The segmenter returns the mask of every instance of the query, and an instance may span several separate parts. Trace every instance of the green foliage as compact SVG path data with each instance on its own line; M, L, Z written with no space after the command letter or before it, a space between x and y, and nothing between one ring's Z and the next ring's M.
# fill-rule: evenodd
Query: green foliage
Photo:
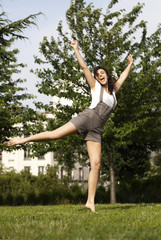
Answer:
M100 185L97 189L96 193L95 202L101 204L101 203L105 204L106 203L110 203L110 194L109 190L106 190L105 187L101 186Z
M109 9L113 7L118 1L119 0L111 0L110 4L108 6Z
M84 203L85 201L86 193L82 192L81 187L74 185L70 188L69 188L67 183L58 179L58 170L57 166L53 167L48 167L46 174L39 174L39 176L35 176L31 175L29 171L21 171L21 173L17 173L14 171L8 172L4 171L0 176L0 205L36 205L38 204L43 205L55 204L78 203Z
M31 15L24 19L13 22L8 19L5 12L1 11L0 16L0 26L1 24L0 33L0 93L1 91L0 98L0 151L7 148L5 142L12 136L26 134L30 134L32 126L28 127L27 124L30 121L38 121L39 114L34 111L28 107L23 107L22 100L34 98L31 94L26 93L24 87L23 89L22 84L25 80L18 78L16 80L16 74L20 73L22 68L25 67L24 63L17 63L17 55L19 51L18 49L13 49L12 47L14 43L17 39L28 39L23 35L23 31L30 26L36 25L35 21L39 14ZM34 124L37 125L38 128L38 124Z
M128 13L123 9L119 11L113 12L112 7L119 1L111 1L105 14L101 9L95 9L92 3L88 5L82 0L72 0L69 8L66 13L66 19L68 26L68 32L63 32L63 23L60 21L57 28L58 34L57 40L52 37L49 41L46 36L40 44L40 51L43 56L43 59L36 57L35 62L41 66L41 69L37 69L35 73L40 78L40 82L37 86L40 92L52 96L72 101L72 105L67 105L60 102L48 106L44 106L40 103L37 105L51 111L55 116L55 122L48 124L48 130L54 129L69 121L73 115L86 108L89 104L90 99L89 94L89 88L71 48L70 43L73 39L77 39L79 43L79 48L88 67L92 70L94 66L101 65L105 67L113 74L119 76L125 68L127 64L125 59L130 50L134 59L134 66L128 78L123 87L118 94L118 105L111 118L105 126L105 131L103 135L102 174L109 174L107 167L109 166L108 159L108 152L110 147L113 146L115 159L115 166L117 178L129 180L133 177L142 177L150 167L149 161L150 151L159 149L161 145L160 138L161 133L160 122L161 115L160 106L161 101L160 66L160 38L161 26L159 25L156 31L150 36L148 36L147 29L147 23L143 21L135 23L144 6L139 3ZM86 160L82 139L77 136L73 136L50 144L45 148L44 153L52 149L58 153L58 158L70 169L74 164L75 160L79 160L83 156L84 163ZM138 33L139 35L138 39L135 38Z
M149 172L149 175L161 174L161 153L160 152L156 152L156 154L153 158L152 156L151 163L151 168Z
M0 205L8 205L12 206L27 205L44 205L67 204L74 204L85 203L87 196L87 191L82 191L82 188L77 184L70 186L65 182L58 179L57 171L57 167L49 167L49 168L46 174L40 174L39 176L35 176L31 175L29 171L23 171L20 173L15 173L14 171L8 172L3 172L0 176ZM161 195L160 191L161 187L161 175L157 175L144 179L131 179L131 182L127 182L123 181L119 184L117 184L117 201L121 203L144 203L142 202L151 203L161 203ZM101 185L97 190L95 199L96 203L110 203L110 187L106 188Z
M130 183L124 182L117 186L117 198L118 202L125 203L144 203L142 202L151 203L160 203L161 201L161 175L158 175L150 177L147 179L139 179L141 180L135 179L131 180L131 182Z
M159 40L161 28L159 26L156 32L149 37L147 37L146 31L143 31L143 35L140 44L135 44L136 50L133 49L133 55L136 63L134 66L133 70L130 74L129 79L120 91L118 95L118 104L113 117L114 127L111 131L111 135L109 135L109 129L105 131L104 137L108 146L110 144L114 146L116 152L121 156L117 156L115 161L116 171L118 171L117 176L119 175L130 179L130 174L134 175L142 176L150 167L149 161L150 157L150 151L155 151L161 148L160 136L161 132L160 124L161 116L160 105L161 101L160 86L160 56L158 54L156 49L160 48ZM121 170L127 171L127 175L126 173ZM108 136L112 136L114 137L108 138ZM123 162L123 165L120 167ZM107 127L108 129L108 122Z
M156 166L161 167L161 153L156 154L153 158L153 161Z

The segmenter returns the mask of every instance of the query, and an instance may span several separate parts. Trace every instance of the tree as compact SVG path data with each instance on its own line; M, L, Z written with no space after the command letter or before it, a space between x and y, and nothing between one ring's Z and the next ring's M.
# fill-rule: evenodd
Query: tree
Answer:
M30 99L34 97L30 94L26 93L25 90L21 85L25 80L18 78L16 80L16 74L21 73L21 68L25 67L24 63L17 63L17 59L16 57L19 51L18 49L11 49L14 42L18 39L28 39L23 35L23 31L28 27L32 25L36 25L35 21L39 14L31 15L24 19L13 22L8 19L5 12L1 12L0 17L0 26L1 24L0 33L0 151L7 148L5 142L12 136L24 134L30 134L32 126L27 127L27 122L31 121L35 121L38 119L38 115L35 111L28 107L24 107L22 101L26 99Z
M63 33L63 26L61 20L57 29L59 35L57 41L52 36L50 42L46 36L41 44L40 42L40 51L45 59L35 58L35 62L41 65L48 64L48 68L43 68L36 70L36 74L42 80L38 85L39 91L45 94L71 100L72 105L64 105L60 102L53 108L52 102L49 106L44 106L40 102L38 105L52 112L56 116L54 123L50 124L49 129L55 128L65 123L70 119L72 115L86 108L89 104L89 88L75 57L70 47L70 43L73 39L77 39L85 61L91 71L95 65L101 65L105 67L112 73L117 73L117 78L124 69L126 65L125 59L130 49L135 60L135 66L131 72L129 78L121 90L118 95L119 102L115 111L105 126L105 131L103 135L103 150L102 173L107 172L106 168L111 163L110 167L115 165L117 180L124 179L128 180L136 176L143 176L145 172L149 167L149 152L160 147L160 88L160 44L159 46L161 26L159 26L156 32L147 38L146 22L142 21L137 24L135 23L144 6L138 3L128 14L124 9L112 13L112 7L119 1L111 1L105 14L101 9L95 9L92 3L88 5L82 0L72 0L70 8L66 11L66 20L69 28L68 32ZM72 157L77 150L81 157L82 142L78 136L74 136L51 144L45 151L52 149L61 149L61 145L71 146L70 151L61 152L66 163L73 162ZM134 37L139 30L142 30L139 41ZM72 153L68 159L68 152ZM157 128L154 129L154 123Z
M114 121L113 126L115 128L111 128L111 134L107 131L108 125L104 135L107 145L111 144L117 153L115 156L115 170L118 180L127 181L131 181L131 178L136 177L143 177L145 172L150 168L150 152L160 149L160 138L161 130L160 125L161 115L160 106L161 100L160 87L160 48L160 38L161 26L159 25L157 30L152 35L148 37L146 26L145 22L143 25L143 30L141 40L138 44L137 41L131 48L135 61L136 62L132 72L130 74L129 79L125 84L118 95L119 103L112 119ZM113 136L109 139L107 136ZM107 146L105 146L105 150L107 151ZM120 72L118 68L117 73Z
M156 153L154 157L151 159L153 168L152 169L152 174L155 169L155 173L156 173L160 174L161 172L161 153L159 152L157 153Z

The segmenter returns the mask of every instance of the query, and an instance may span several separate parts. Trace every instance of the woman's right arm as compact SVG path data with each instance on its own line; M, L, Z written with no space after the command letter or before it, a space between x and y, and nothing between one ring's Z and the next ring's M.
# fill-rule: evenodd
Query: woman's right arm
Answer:
M90 87L90 88L94 90L95 86L95 81L96 81L92 74L86 65L79 51L78 46L78 42L75 40L71 42L71 46L72 46L75 52L78 62L80 66L83 71L84 74Z

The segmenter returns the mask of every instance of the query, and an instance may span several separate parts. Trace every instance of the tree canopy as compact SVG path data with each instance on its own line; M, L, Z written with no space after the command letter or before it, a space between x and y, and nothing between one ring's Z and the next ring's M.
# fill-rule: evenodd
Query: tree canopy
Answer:
M12 47L14 42L18 39L22 40L27 38L23 33L24 29L25 29L32 25L36 25L36 19L39 14L31 15L24 19L13 22L9 20L5 12L1 11L0 16L0 78L0 151L7 148L5 143L10 137L25 134L29 134L31 131L31 126L29 127L27 126L27 122L32 121L38 121L38 114L32 109L28 107L23 107L23 100L34 98L31 94L26 93L25 89L22 87L22 83L26 80L18 78L16 78L16 74L20 73L22 68L25 67L25 63L17 63L17 55L19 51L18 49L13 49Z
M160 42L161 24L152 35L148 36L147 29L147 23L144 21L137 22L138 17L141 13L143 6L139 3L128 13L123 9L113 12L112 8L119 1L111 1L105 13L100 9L95 9L92 3L87 5L83 0L72 0L69 8L66 13L66 19L68 27L68 31L63 31L63 24L60 20L57 30L59 35L56 40L53 36L49 41L46 36L40 44L40 51L44 58L35 57L35 62L41 66L41 69L37 69L36 74L41 79L37 86L40 92L52 96L67 99L72 101L72 105L66 105L59 102L57 103L44 106L41 102L36 106L43 107L55 115L55 120L50 122L48 129L53 129L67 122L76 113L86 108L89 104L90 99L88 86L81 70L70 46L70 42L74 39L77 39L79 43L79 48L88 67L92 70L94 66L101 65L110 71L117 78L125 68L127 64L125 59L130 51L135 61L134 66L129 76L124 85L117 95L118 101L118 106L105 126L105 131L103 135L103 150L102 173L107 172L109 147L112 147L114 153L116 173L118 179L129 179L136 176L143 176L145 172L149 169L149 158L150 152L160 148L160 135L161 131L160 124L161 110L160 112L161 94L160 76L161 48ZM45 150L47 151L59 149L58 154L60 153L63 158L65 163L72 167L74 162L75 157L74 153L77 152L77 158L87 160L83 157L85 153L82 139L77 136L73 136L63 140L49 143Z

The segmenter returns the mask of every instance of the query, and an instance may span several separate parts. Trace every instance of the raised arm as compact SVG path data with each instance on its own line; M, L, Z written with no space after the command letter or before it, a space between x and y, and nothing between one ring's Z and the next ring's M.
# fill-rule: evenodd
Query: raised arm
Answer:
M129 63L125 70L122 72L119 78L115 84L115 89L116 93L118 92L124 82L128 76L131 69L133 63L133 59L131 53L127 58L127 59Z
M71 42L71 46L72 46L74 50L79 64L81 68L82 69L88 83L91 89L94 89L95 85L95 81L96 81L92 74L86 65L79 51L78 46L78 42L75 40Z

